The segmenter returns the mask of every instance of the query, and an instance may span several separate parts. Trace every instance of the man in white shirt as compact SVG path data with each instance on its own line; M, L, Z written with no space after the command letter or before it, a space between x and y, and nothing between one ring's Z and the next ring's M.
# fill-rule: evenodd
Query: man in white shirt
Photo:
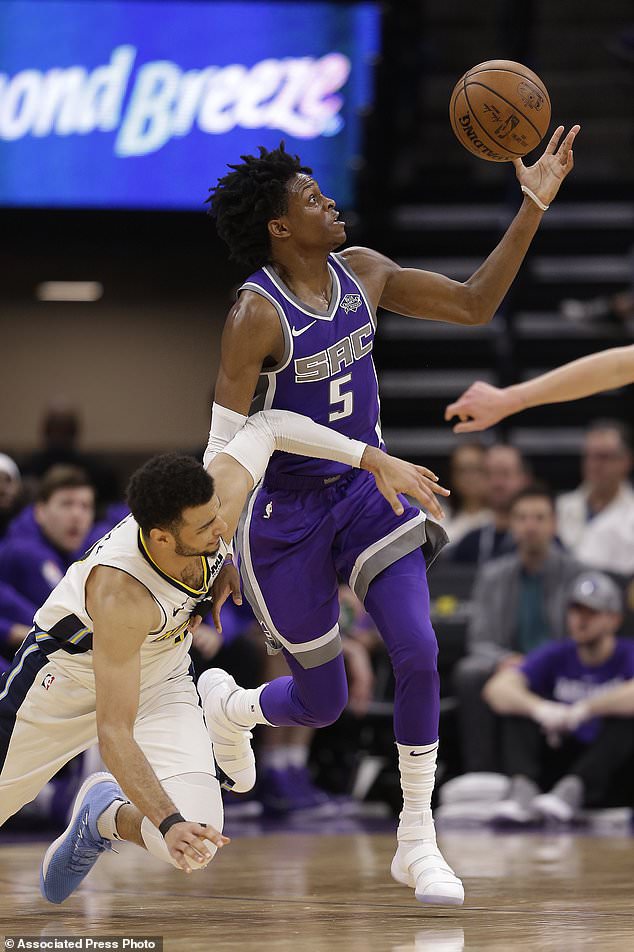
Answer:
M626 575L634 573L634 491L629 480L632 469L632 458L630 438L627 427L618 421L595 421L586 434L582 463L583 482L575 491L561 495L557 501L558 533L563 543L581 561L595 568Z

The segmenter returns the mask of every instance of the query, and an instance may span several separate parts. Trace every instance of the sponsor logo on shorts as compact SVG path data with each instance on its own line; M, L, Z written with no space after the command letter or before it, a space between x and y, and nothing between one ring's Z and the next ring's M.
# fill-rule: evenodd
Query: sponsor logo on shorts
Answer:
M47 674L44 678L42 682L42 686L48 691L55 679L55 676L51 674Z
M266 506L265 508L265 512L263 516L264 519L269 519L271 518L273 506L272 505L272 501L269 501Z

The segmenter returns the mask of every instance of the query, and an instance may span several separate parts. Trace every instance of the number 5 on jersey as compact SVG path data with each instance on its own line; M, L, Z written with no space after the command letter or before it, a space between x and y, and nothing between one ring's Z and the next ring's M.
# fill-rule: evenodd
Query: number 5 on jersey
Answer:
M345 391L341 388L352 381L352 374L349 373L330 382L330 406L334 407L339 404L342 409L332 409L329 415L329 422L332 423L350 416L353 412L354 398L352 390Z

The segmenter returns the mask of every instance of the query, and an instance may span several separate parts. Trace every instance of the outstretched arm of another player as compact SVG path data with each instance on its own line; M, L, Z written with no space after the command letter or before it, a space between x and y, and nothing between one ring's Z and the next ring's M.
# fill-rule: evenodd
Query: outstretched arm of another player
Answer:
M481 381L476 381L453 403L447 406L444 417L448 422L457 415L461 421L453 427L455 433L468 433L482 430L495 424L506 417L528 408L546 404L576 400L609 389L620 387L634 382L634 344L586 356L526 382L501 389Z
M160 620L158 607L146 589L135 580L116 569L99 566L90 575L87 586L87 608L94 622L93 657L96 692L96 711L98 738L101 756L130 801L157 827L167 817L180 811L164 790L133 734L140 693L140 648L148 633L155 629ZM205 841L213 842L218 848L230 841L213 828L194 822L186 821L172 825L165 835L165 841L172 857L184 871L191 872L186 856L200 862L211 858Z

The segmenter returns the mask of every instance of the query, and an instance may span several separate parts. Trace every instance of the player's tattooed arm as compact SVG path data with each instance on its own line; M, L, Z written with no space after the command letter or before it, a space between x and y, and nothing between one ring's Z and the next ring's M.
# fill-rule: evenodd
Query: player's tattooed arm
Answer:
M216 404L241 414L248 414L262 367L268 364L272 366L281 361L284 353L284 340L279 317L274 307L259 293L244 290L228 314L222 336L220 366L216 384L214 400Z

